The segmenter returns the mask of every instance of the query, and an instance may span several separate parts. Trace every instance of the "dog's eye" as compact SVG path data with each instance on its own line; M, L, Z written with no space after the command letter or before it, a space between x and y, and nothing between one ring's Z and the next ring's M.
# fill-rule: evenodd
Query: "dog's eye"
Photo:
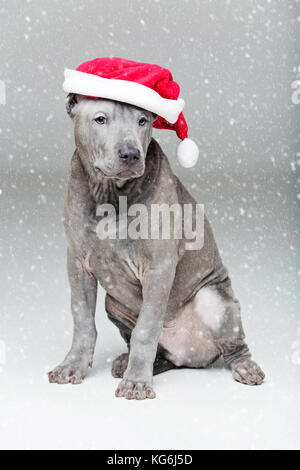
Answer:
M100 116L95 119L95 120L98 124L102 125L106 123L106 118L104 116Z
M145 117L141 117L143 118L140 118L139 123L140 126L144 126L147 122L147 119Z

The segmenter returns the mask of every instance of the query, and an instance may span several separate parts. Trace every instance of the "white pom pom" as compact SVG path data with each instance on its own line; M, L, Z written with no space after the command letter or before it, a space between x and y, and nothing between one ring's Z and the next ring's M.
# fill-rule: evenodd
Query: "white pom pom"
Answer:
M199 150L198 147L194 141L188 138L186 138L180 142L177 148L177 157L179 162L182 167L186 168L190 168L196 165L198 158L199 154Z

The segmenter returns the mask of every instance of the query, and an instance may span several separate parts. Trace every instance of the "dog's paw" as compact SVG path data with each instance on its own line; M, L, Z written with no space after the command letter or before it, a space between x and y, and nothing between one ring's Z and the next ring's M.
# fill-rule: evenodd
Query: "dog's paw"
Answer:
M147 382L135 381L123 379L120 383L115 393L115 397L123 397L127 399L131 399L142 400L148 398L152 399L156 397L156 395L151 385Z
M256 362L255 362L250 359L247 358L238 360L231 365L232 369L232 374L234 379L244 384L251 385L258 385L262 383L265 377L264 373Z
M122 378L127 368L129 355L128 353L124 353L119 356L113 361L112 366L111 372L113 377L118 378Z
M90 365L91 368L92 364L86 361L80 360L74 360L74 361L63 363L48 373L48 378L50 383L65 384L69 383L76 384L80 384L86 375Z

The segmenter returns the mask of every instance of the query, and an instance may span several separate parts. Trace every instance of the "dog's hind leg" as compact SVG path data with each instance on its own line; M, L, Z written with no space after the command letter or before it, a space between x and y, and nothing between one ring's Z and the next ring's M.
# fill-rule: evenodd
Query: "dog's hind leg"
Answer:
M164 372L177 368L177 366L170 361L168 359L164 358L163 354L158 350L154 363L153 368L153 375L157 375Z
M129 356L129 353L123 353L114 360L112 366L111 372L113 377L122 378L127 368ZM157 375L177 367L174 364L168 360L163 358L158 352L153 365L153 375Z
M119 378L123 378L124 373L127 368L129 356L130 343L131 333L132 330L128 327L112 316L110 312L107 310L108 317L118 328L122 337L126 343L128 350L128 352L120 355L113 361L111 371L113 377ZM172 369L177 367L171 362L163 357L163 352L162 348L158 347L157 354L153 366L153 375L157 375Z
M265 375L258 364L251 359L251 354L245 340L245 335L242 324L240 310L240 304L234 297L229 278L217 286L217 293L222 296L226 306L223 322L218 337L218 343L225 362L231 369L233 377L235 380L248 385L257 385L263 382Z

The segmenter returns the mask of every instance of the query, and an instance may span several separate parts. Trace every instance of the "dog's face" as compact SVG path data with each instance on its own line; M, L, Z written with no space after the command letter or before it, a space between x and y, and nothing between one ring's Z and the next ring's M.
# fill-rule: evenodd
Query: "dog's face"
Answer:
M80 95L70 94L67 99L66 108L68 113L74 122L75 142L87 170L94 180L100 180L104 178L115 178L119 180L125 180L139 177L144 173L146 153L152 137L152 125L156 116L150 112L131 105L110 100L84 97Z

